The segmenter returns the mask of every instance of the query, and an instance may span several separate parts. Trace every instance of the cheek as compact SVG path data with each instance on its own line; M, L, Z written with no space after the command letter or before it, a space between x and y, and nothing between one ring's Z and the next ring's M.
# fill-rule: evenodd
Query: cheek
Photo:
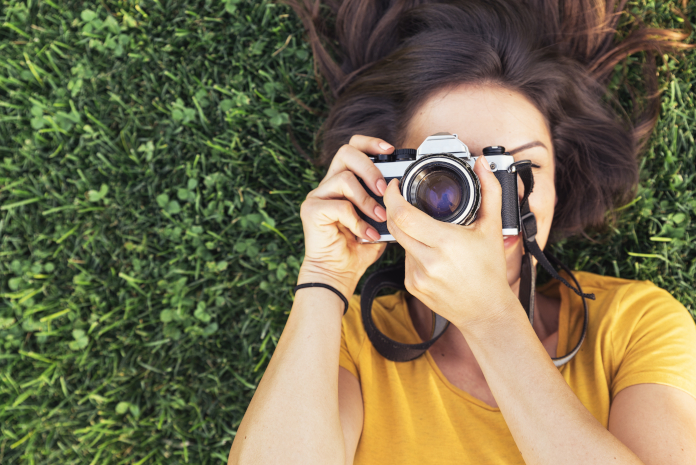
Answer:
M537 220L537 241L542 249L545 247L549 236L557 200L555 188L552 179L545 179L543 178L536 181L534 190L529 199L531 211L534 213Z
M537 234L536 238L539 246L543 249L547 243L553 218L555 206L557 200L554 183L552 178L548 179L543 176L537 175L535 178L535 186L529 200L531 209L537 220ZM507 274L508 282L511 286L519 280L519 276L522 256L524 252L522 241L519 241L516 247L506 250ZM523 196L523 187L520 187L519 194L520 200Z

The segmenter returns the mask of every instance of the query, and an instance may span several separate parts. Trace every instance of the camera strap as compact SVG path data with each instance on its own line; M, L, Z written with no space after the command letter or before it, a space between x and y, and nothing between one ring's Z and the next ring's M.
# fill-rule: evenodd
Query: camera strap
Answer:
M586 337L589 315L587 299L595 299L594 294L583 293L580 285L570 269L551 254L542 250L536 240L537 225L534 213L530 210L528 200L534 185L532 170L532 164L528 159L514 163L510 168L511 172L517 172L524 185L524 194L520 204L520 219L525 253L522 258L519 295L519 299L532 325L534 318L536 268L531 257L535 258L550 275L572 290L583 299L584 317L581 337L575 347L566 355L552 359L555 366L560 367L572 359L578 352ZM372 344L379 353L388 360L401 362L414 360L422 355L442 336L449 326L450 322L433 311L430 340L416 344L407 344L396 341L383 334L376 326L372 317L372 305L380 290L387 288L405 290L405 263L395 265L378 270L368 277L362 290L361 299L361 312L364 328ZM554 265L559 267L569 275L575 286L570 283L557 272Z

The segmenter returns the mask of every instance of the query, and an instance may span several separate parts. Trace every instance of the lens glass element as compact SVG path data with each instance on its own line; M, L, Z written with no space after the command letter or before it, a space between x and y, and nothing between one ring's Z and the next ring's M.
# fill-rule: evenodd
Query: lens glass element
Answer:
M443 220L453 214L460 206L464 196L461 181L457 175L449 170L438 167L427 173L420 181L416 190L415 197L417 207L434 218L439 220Z

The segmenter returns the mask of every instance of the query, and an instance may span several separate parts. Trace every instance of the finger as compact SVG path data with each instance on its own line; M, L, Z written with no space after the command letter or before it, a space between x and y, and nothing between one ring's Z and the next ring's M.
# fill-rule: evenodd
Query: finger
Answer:
M391 221L388 218L387 223L387 227L390 233L394 238L406 251L419 256L431 248L431 247L415 239L402 230Z
M363 151L351 145L344 145L337 152L327 172L327 178L331 177L339 172L348 170L354 173L365 182L372 192L379 196L383 195L386 188L386 183L382 174L379 170ZM380 153L391 152L393 149L386 151Z
M502 220L501 216L502 200L502 189L500 183L491 170L488 162L482 154L476 161L474 167L474 171L479 178L481 186L481 203L475 224L481 228L497 228L498 232L502 231Z
M322 200L309 198L302 205L302 212L303 216L308 215L312 217L312 221L320 227L334 226L342 226L346 228L354 235L368 241L376 241L380 239L380 234L365 221L358 216L352 203L347 200Z
M360 135L353 135L349 141L349 145L354 147L363 152L370 155L385 154L391 153L394 149L392 145L383 140L378 138Z
M425 295L423 291L427 288L428 274L423 265L413 253L406 252L404 261L405 269L405 274L404 285L409 293L425 303Z
M368 216L376 221L381 222L386 221L386 211L374 198L370 196L351 171L342 171L331 177L317 187L310 195L322 199L347 199Z
M389 183L384 198L387 214L387 225L390 231L393 228L397 235L402 232L410 238L429 247L434 247L438 245L440 234L437 233L447 225L436 220L409 203L403 197L399 189L399 182L394 179ZM404 242L403 246L406 248L409 239L403 238Z
M412 295L417 298L421 297L416 286L416 283L420 283L421 274L420 265L415 258L412 253L406 252L404 260L405 271L404 280L404 285L407 291Z

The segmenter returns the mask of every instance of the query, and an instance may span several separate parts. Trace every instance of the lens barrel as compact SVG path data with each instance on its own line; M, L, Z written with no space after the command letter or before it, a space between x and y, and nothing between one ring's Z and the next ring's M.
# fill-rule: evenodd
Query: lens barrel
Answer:
M401 184L402 194L406 200L435 219L445 222L457 224L470 224L474 219L480 203L480 184L478 178L467 162L448 154L435 154L422 157L409 166L402 177Z

